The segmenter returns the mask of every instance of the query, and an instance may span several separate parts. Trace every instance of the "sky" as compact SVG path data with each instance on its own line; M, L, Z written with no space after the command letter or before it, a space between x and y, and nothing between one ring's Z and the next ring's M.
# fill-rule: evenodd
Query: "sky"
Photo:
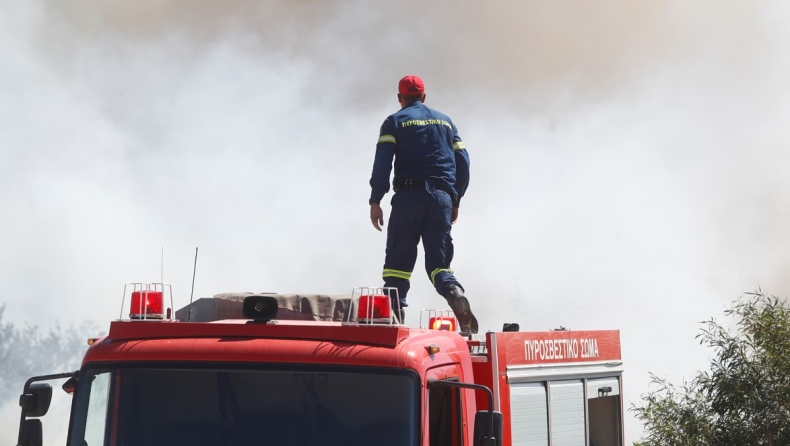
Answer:
M784 298L790 288L790 178L785 171L790 161L790 85L790 7L778 0L591 0L381 2L357 1L145 0L112 3L92 0L0 0L0 275L4 288L5 321L44 327L92 320L103 326L120 316L125 282L172 282L176 309L189 303L195 252L199 248L194 298L232 291L347 293L355 286L379 285L386 236L374 230L368 217L369 180L379 127L387 115L397 110L396 85L401 76L414 73L426 80L427 104L448 114L458 127L472 160L471 183L453 230L456 273L484 330L499 330L503 322L519 322L523 330L570 328L621 330L626 408L648 390L650 372L677 382L705 366L711 354L694 339L703 321L719 315L740 294L758 289ZM416 324L417 309L445 307L424 273L419 255L409 297L411 324ZM638 439L642 426L626 413L626 442ZM0 405L0 424L15 430L18 414Z

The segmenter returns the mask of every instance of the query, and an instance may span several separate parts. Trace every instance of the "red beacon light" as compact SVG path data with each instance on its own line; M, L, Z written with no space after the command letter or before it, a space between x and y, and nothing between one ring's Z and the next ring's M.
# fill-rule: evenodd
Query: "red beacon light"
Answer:
M387 323L391 321L391 317L390 298L384 295L362 295L359 299L358 313L357 317L360 322L385 322Z
M439 309L422 309L420 315L420 328L432 330L443 331L457 332L459 328L458 321L451 310Z
M171 314L173 306L172 299L172 289L169 284L155 283L143 284L145 283L131 283L124 286L124 301L125 299L128 286L132 286L129 313L129 318L133 320L160 320L171 319ZM166 286L170 291L170 307L166 307L164 300L165 295L164 290ZM123 303L122 310L121 318L123 318Z
M357 287L352 292L352 301L355 301L357 305L357 323L368 324L390 324L397 323L393 317L393 312L391 306L390 294L397 295L397 290L388 288L376 287Z
M160 319L164 319L163 304L163 296L161 291L136 291L132 292L130 311L130 318L135 319L146 319L144 318Z
M436 316L430 318L428 326L430 330L449 331L456 331L457 323L456 318L447 316Z

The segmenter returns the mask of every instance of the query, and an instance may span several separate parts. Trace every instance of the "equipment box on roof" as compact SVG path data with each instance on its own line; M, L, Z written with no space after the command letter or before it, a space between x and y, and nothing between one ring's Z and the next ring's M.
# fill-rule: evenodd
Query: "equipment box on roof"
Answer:
M536 446L621 446L623 442L622 366L619 331L580 331L557 330L542 332L491 332L486 335L486 342L472 358L475 380L480 384L490 386L494 395L494 410L504 412L504 444ZM477 402L479 407L487 407L487 401L481 397ZM470 341L473 354L475 350L474 341Z

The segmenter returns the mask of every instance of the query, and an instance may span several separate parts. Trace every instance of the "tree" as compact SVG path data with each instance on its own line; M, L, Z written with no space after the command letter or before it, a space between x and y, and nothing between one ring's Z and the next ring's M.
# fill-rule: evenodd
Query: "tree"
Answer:
M10 401L15 404L26 380L30 377L38 375L74 371L79 367L82 356L88 347L86 342L89 337L95 337L98 331L95 323L87 321L77 326L73 324L65 329L56 323L47 333L35 326L26 325L19 329L9 322L3 323L3 316L5 305L0 305L0 406Z
M752 293L746 293L724 312L735 320L733 332L712 319L705 322L701 334L697 336L701 344L714 348L715 355L711 362L709 371L698 372L692 380L677 386L652 375L653 390L641 396L642 404L630 408L644 424L645 435L635 446L669 446L790 445L790 308L786 302L774 296L768 296L759 291Z

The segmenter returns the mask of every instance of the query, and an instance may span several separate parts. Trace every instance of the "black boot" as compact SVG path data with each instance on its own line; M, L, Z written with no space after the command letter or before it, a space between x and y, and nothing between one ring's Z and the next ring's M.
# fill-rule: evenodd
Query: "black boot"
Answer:
M394 312L395 315L399 324L401 325L405 325L405 309L401 308L402 309L395 309Z
M478 333L478 322L471 310L468 300L464 295L463 290L457 285L449 285L446 290L444 296L455 315L459 323L460 327L462 333L469 333L474 334Z

